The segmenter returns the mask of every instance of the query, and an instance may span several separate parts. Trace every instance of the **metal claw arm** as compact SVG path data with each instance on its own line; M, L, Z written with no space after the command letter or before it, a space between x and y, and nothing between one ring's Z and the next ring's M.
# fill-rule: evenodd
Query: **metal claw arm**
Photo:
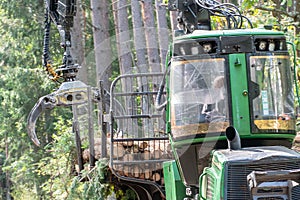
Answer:
M57 91L48 95L41 97L35 105L29 114L27 121L27 130L30 137L37 146L41 145L39 141L36 134L35 129L36 122L41 113L48 109L49 111L55 107L59 106L63 106L63 107L82 104L87 103L89 98L88 95L88 86L84 83L80 81L74 81L70 82L64 82ZM92 89L91 97L94 102L97 102L99 99L99 92L94 89Z
M51 110L52 109L56 106L57 102L55 98L54 98L52 94L41 97L39 100L35 105L31 111L28 116L27 123L27 128L28 134L31 139L34 143L35 145L40 146L40 143L36 135L35 128L36 122L39 116L42 112L47 109Z

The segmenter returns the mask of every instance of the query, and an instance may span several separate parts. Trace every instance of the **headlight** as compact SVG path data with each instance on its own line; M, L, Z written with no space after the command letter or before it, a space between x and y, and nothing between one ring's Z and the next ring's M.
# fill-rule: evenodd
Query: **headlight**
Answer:
M259 46L259 50L263 51L266 50L267 44L267 42L265 41L260 41Z
M269 51L274 51L275 49L275 43L274 42L270 42L269 45Z

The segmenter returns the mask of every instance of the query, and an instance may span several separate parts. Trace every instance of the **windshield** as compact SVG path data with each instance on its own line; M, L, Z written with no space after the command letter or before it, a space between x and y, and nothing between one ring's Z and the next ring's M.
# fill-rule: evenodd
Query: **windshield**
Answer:
M172 61L170 85L171 97L171 116L172 134L174 138L199 134L204 134L210 132L223 132L228 125L228 100L225 72L225 58L205 58L205 59ZM210 126L212 122L215 126Z
M257 95L252 95L252 124L254 124L251 131L255 133L264 132L277 132L290 130L294 130L295 125L294 106L294 98L292 80L291 67L289 63L289 57L284 55L266 55L262 56L250 56L250 73L251 79L250 86L250 90Z

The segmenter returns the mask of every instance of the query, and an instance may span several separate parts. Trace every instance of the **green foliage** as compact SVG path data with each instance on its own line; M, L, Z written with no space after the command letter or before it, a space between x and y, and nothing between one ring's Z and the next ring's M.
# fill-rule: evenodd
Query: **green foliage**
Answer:
M41 70L43 30L43 1L11 1L1 0L0 9L0 31L1 37L0 60L0 118L1 122L0 127L0 154L2 159L0 173L0 187L1 195L6 196L7 189L10 189L11 195L17 199L39 199L48 193L40 189L43 184L48 180L49 176L46 174L39 174L36 170L39 162L44 158L52 155L43 148L37 148L33 146L26 132L26 124L27 116L34 104L40 97L53 91L54 84L48 80L45 73ZM51 113L47 112L40 117L41 119L37 124L37 132L43 146L46 144L51 143L54 130L52 123L58 120L57 116L63 116L67 119L70 118L69 111L62 111L56 110ZM10 182L10 188L8 188L7 182ZM60 50L53 49L54 53ZM9 181L5 178L9 176ZM53 37L58 37L54 34Z
M48 179L48 175L38 174L36 171L37 163L49 153L46 150L33 147L26 132L26 118L30 110L33 106L35 100L51 91L52 87L42 71L34 69L14 68L10 68L6 70L1 69L1 85L4 86L0 88L1 106L1 115L0 115L2 122L0 126L1 134L7 136L0 142L7 143L7 148L8 156L5 161L3 171L9 174L13 185L12 190L12 195L18 199L27 199L35 194L37 198L46 194L38 188ZM56 120L52 117L59 114L59 112L54 112L52 116L47 113L42 116L42 121L47 121L48 123L44 123L42 127L40 122L37 127L37 132L42 144L46 144L52 140L53 128L50 123ZM39 87L39 91L35 89ZM45 128L47 129L45 133Z
M0 66L3 65L7 67L34 68L41 66L43 47L44 21L44 11L43 6L44 4L42 0L34 1L11 1L1 0L0 9L0 15L1 19L0 26L0 33L1 37L0 40L1 44L0 53L0 59L1 61ZM56 29L53 25L51 33L51 39L52 43L51 54L54 60L62 59L62 48L57 48L59 45L59 37ZM54 49L53 46L57 46Z
M253 9L255 5L260 1L258 0L246 0L242 2L242 6L243 10L248 10Z
M75 177L70 187L70 194L67 199L70 200L76 199L81 200L79 199L99 200L107 199L130 200L138 199L137 198L134 192L128 188L120 188L112 183L105 183L104 176L105 171L108 173L107 166L107 161L105 158L104 160L100 160L96 162L96 166L91 172L84 170L81 173L83 178ZM85 182L81 182L80 180L84 180L85 178L89 180ZM105 174L107 178L110 174Z
M53 135L53 141L43 148L39 149L36 148L26 149L20 157L12 162L4 168L5 171L9 171L11 175L11 180L13 184L12 195L15 199L59 199L67 194L67 188L72 175L70 172L72 159L74 150L74 142L72 142L72 135L70 129L70 123L60 118L55 128L57 131L56 135Z
M295 21L297 19L292 17L293 15L292 11L290 10L294 10L293 12L300 12L291 7L293 3L292 0L285 0L281 1L267 0L262 3L262 1L258 0L246 0L242 2L242 10L243 10L248 13L249 19L250 17L257 28L260 25L272 25L277 27L275 28L281 30L285 30L290 26L299 26L299 22Z
M40 188L45 193L45 199L55 199L66 198L68 195L68 188L71 183L71 179L74 175L72 166L74 163L75 152L74 139L71 128L71 121L67 121L61 117L60 117L58 122L55 125L56 134L53 137L53 141L44 147L45 151L48 152L48 156L43 157L37 164L36 173L40 176L47 177L47 180L42 184Z
M1 44L0 55L0 59L3 64L4 62L6 66L16 66L24 68L31 68L39 63L39 60L37 56L41 55L42 43L41 37L42 33L42 28L38 22L41 22L41 19L37 18L37 15L34 15L32 9L29 5L24 5L29 3L22 1L1 1L0 12L1 21L0 26ZM27 58L31 58L29 63ZM40 10L42 8L35 8ZM36 5L37 3L33 4L33 6Z

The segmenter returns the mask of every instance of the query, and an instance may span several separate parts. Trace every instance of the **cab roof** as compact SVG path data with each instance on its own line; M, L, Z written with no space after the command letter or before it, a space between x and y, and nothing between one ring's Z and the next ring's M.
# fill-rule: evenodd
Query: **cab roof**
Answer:
M280 31L269 30L265 29L257 28L255 29L243 29L223 30L195 30L193 33L180 36L176 37L175 40L191 39L206 38L224 36L252 36L263 35L280 36L284 36L284 33Z

